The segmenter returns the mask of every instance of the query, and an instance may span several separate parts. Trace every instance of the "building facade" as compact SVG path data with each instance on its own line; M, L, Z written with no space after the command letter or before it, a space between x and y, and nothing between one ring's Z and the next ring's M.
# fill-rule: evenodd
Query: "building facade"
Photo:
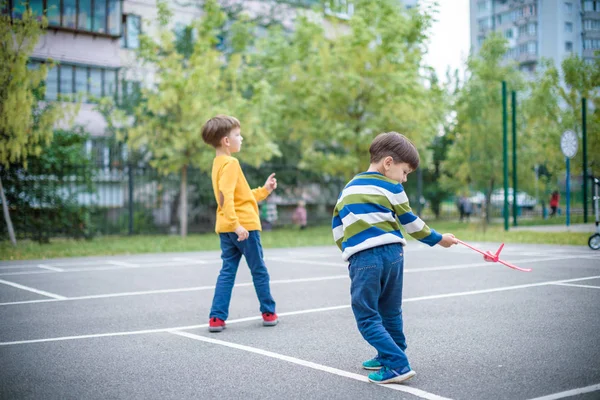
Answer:
M494 31L503 35L508 41L509 48L506 59L517 62L521 71L534 72L542 58L551 59L558 67L562 60L572 54L576 54L590 62L594 60L594 52L600 49L600 1L588 0L470 0L470 38L472 51L477 52L488 34Z

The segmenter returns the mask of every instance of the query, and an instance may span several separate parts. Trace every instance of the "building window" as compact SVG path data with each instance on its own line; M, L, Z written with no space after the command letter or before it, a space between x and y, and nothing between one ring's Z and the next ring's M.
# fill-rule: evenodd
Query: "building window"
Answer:
M583 22L584 26L584 30L591 31L599 31L600 29L600 20L584 20Z
M571 2L565 2L564 5L564 10L566 14L571 14L573 10L573 6Z
M66 63L61 64L49 69L45 82L46 90L45 100L57 100L59 94L67 101L75 98L74 93L85 102L89 102L90 97L99 98L103 96L116 96L118 91L117 88L117 69L100 68L82 65L74 65ZM37 67L40 62L34 60L29 63L31 68Z
M108 0L108 26L109 32L112 36L116 36L121 35L121 0Z
M48 23L50 25L56 26L60 26L61 22L61 9L60 0L46 0L47 6L46 10Z
M94 0L94 5L93 12L94 10L93 19L93 26L92 28L94 32L101 33L107 33L106 26L106 8L107 4L106 0Z
M513 38L513 30L511 29L507 29L504 33L505 38L509 39Z
M89 73L89 79L90 89L89 94L93 97L99 98L103 96L102 89L102 69L98 68L90 68Z
M529 36L530 35L535 35L537 30L537 24L535 23L529 23L527 26Z
M595 6L594 1L584 1L584 11L594 11Z
M139 37L141 33L141 20L140 16L130 14L126 15L123 15L123 34L121 38L121 47L126 48L135 49L139 47Z
M27 5L36 16L41 20L42 16L46 16L49 27L56 28L61 28L69 30L92 32L114 36L121 36L121 8L122 0L2 0L6 5L6 9L0 10L3 13L8 14L8 10L12 10L12 18L22 18L23 13Z
M569 33L573 32L573 24L570 22L566 22L565 25L565 32Z
M73 88L73 83L74 75L73 66L69 65L59 65L59 73L60 77L59 86L59 90L60 94L64 96L66 101L72 100Z
M481 18L483 19L479 19L478 22L479 30L485 30L490 28L491 24L490 18Z
M89 91L88 78L88 68L86 67L77 66L75 69L75 90L81 97L81 102L87 102L88 100L87 95Z
M478 36L477 41L479 47L481 47L483 45L485 38L484 36Z
M600 39L585 39L583 43L584 43L584 49L594 49L592 50L600 49Z
M569 41L565 42L565 51L568 52L572 52L573 50L573 43Z
M528 42L527 45L527 52L530 54L537 54L537 42Z
M488 11L489 7L489 2L486 0L482 1L478 1L477 6L479 14L480 13L484 13Z
M45 99L51 101L57 99L58 95L58 66L53 67L48 69L48 71L45 84L46 88Z
M77 15L77 0L62 0L63 9L62 10L62 26L68 28L72 29L76 29Z
M79 0L79 7L78 22L77 27L82 30L91 31L92 27L92 9L91 0Z

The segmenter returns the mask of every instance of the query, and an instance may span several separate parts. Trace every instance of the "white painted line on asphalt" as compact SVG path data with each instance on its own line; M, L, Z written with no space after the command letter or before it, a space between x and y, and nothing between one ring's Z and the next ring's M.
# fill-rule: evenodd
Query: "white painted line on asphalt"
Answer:
M207 264L207 261L202 260L198 259L187 258L183 257L176 257L172 258L172 261L179 261L184 262L188 264Z
M574 287L587 288L600 289L600 286L585 285L575 284L561 283L557 283L553 285L562 286L569 286Z
M298 259L293 259L282 257L265 257L265 261L276 261L286 263L303 264L308 265L331 266L343 268L347 268L348 263L342 261L338 262L328 262L308 260Z
M545 396L535 398L529 400L555 400L575 396L582 394L591 392L600 391L600 384L596 384L589 386L585 387L566 391L553 394Z
M541 286L556 285L554 284L562 283L580 281L600 278L600 274L599 276L593 276L563 280L555 281L550 281L528 284L519 285L486 289L462 292L416 297L403 300L403 302L409 302L427 300L455 297L480 294L497 292L520 289Z
M140 267L140 264L135 264L126 262L118 261L106 261L105 264L123 267L128 268L136 268Z
M0 303L1 306L38 303L42 303L62 301L71 301L109 298L145 295L186 292L194 291L211 290L215 289L214 285L211 286L202 286L182 288L172 289L163 289L143 291L114 293L94 295L72 297L61 299L48 299L32 300L12 302ZM270 284L282 284L293 283L310 282L331 280L344 279L349 279L348 275L336 275L332 276L305 278L278 280L271 280ZM252 282L234 284L234 287L244 287L253 286Z
M56 267L44 264L38 264L37 267L48 270L56 272L62 272L65 270L57 267Z
M107 271L114 270L112 271L148 268L161 268L190 266L194 266L200 264L197 262L192 263L174 264L168 260L145 264L130 264L130 266L122 265L130 263L125 263L117 265L102 267L94 267L72 268L65 269L60 273L84 272ZM8 272L0 273L0 276L31 275L53 273L59 273L56 271L42 271L36 270L38 271L30 271ZM214 261L209 260L205 263L210 263ZM109 262L107 262L98 265L105 265ZM218 261L220 264L221 260Z
M106 333L59 337L42 339L36 339L8 342L0 342L0 346L27 344L53 342L57 341L74 340L105 337L123 336L144 334L163 333L169 332L175 330L179 331L204 328L208 327L208 324L199 324L195 325L185 326L165 328L152 329L132 331L126 331ZM349 308L349 305L344 305L342 306L337 306L288 312L278 313L278 317L286 316L329 311ZM230 320L226 320L228 325L245 322L263 320L261 315Z
M356 380L365 383L369 383L368 377L362 375L312 362L254 347L239 344L184 332L173 330L169 333L190 339L240 350L264 356L291 363L305 367L339 376ZM393 390L405 392L426 400L449 400L449 399L415 388L409 386L399 385L380 385L383 387Z
M2 280L0 278L0 283L20 289L38 294L49 297L59 300L63 300L67 299L66 297L62 296L52 293L22 285L13 282Z
M119 336L165 332L173 330L185 330L203 328L208 326L208 324L197 325L157 329L134 331L129 331L110 333L96 334L39 339L26 340L9 342L0 342L0 346L48 342L114 336ZM484 290L418 297L404 299L403 302L412 302L452 297L464 296L518 289L530 287L550 285L557 283L580 281L600 278L600 276L585 277L558 281L551 281L534 284L503 287ZM322 308L301 310L289 312L278 313L279 316L287 316L346 309L351 307L349 304ZM232 324L263 319L260 315L232 320L228 320L226 324ZM13 303L4 303L8 305Z

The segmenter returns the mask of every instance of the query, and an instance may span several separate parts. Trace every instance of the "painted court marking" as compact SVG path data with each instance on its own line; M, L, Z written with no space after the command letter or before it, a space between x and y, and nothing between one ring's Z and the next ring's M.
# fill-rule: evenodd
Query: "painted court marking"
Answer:
M106 261L106 264L123 267L128 268L136 268L140 267L140 264L135 264L127 262L117 261Z
M58 300L63 300L67 299L66 297L52 293L26 286L22 285L12 282L0 279L0 283L20 289L24 290L38 294Z
M529 400L555 400L563 398L570 397L578 395L592 392L600 390L600 384L597 384L585 387L566 391L553 394L545 396L535 398Z
M440 299L452 297L466 296L526 288L540 286L546 286L560 283L580 281L600 278L600 275L593 276L556 281L549 281L531 284L502 287L482 290L470 291L427 296L416 297L404 299L403 302L414 302L418 301ZM76 339L80 339L109 336L116 336L164 332L172 330L183 330L200 328L209 326L207 324L193 326L156 329L137 331L126 331L114 333L95 334L75 336L28 340L9 342L0 342L0 346L8 345L34 343ZM278 313L281 316L286 316L328 311L350 308L349 304L337 306ZM234 320L227 320L228 324L243 322L261 319L261 315L254 317L250 317Z
M575 284L561 283L557 283L553 285L562 286L578 287L585 288L600 289L600 286L587 285Z
M48 265L42 264L38 264L37 267L40 268L56 272L62 272L65 270L60 268Z
M209 286L201 286L181 288L171 289L161 289L144 291L126 292L113 293L94 295L70 297L65 297L61 299L43 299L1 303L0 306L24 304L41 303L64 301L72 301L120 297L159 294L209 290L215 290L214 284ZM329 276L307 278L290 279L280 280L271 280L270 284L281 284L309 282L344 279L349 279L348 275L335 275ZM246 282L244 283L239 283L234 285L234 287L244 287L253 286L253 282Z
M175 330L171 330L169 333L195 340L223 346L256 354L272 358L332 374L339 376L356 380L362 382L369 383L368 378L362 375L319 364L301 359L277 353L262 349L216 339ZM383 387L393 390L402 391L427 400L448 400L450 399L440 396L412 387L401 385L380 385Z

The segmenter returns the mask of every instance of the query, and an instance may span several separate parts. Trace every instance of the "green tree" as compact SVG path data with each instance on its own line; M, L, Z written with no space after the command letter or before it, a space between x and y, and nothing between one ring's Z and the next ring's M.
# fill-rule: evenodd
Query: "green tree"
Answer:
M243 133L247 144L240 156L241 160L255 165L277 153L277 147L270 139L270 109L276 107L276 97L271 93L272 89L265 80L254 80L250 88L244 79L243 72L247 67L242 47L225 59L215 47L218 42L217 33L225 17L215 0L205 1L203 17L192 25L197 37L193 45L193 51L188 54L178 51L176 36L169 28L171 13L165 0L159 0L157 4L159 9L156 38L142 34L137 60L153 72L154 82L141 90L141 102L135 111L135 124L124 129L128 145L135 149L146 148L152 155L151 165L166 174L176 172L181 175L180 202L181 236L187 236L187 172L191 165L206 170L210 168L214 150L203 143L200 136L201 126L211 117L220 113L230 114L239 118L243 126Z
M541 165L554 178L565 170L565 160L560 148L560 138L565 129L573 130L581 135L582 131L581 120L581 97L588 98L588 167L600 164L600 142L599 135L595 134L600 128L600 114L598 110L600 99L597 89L600 84L600 61L596 60L592 65L574 54L563 61L559 70L552 62L547 60L543 62L534 80L528 84L528 96L523 105L525 117L526 151L534 165ZM574 174L582 173L582 150L581 146L571 166ZM543 189L548 192L554 189L555 181L545 180Z
M509 90L518 90L521 86L519 72L513 66L502 63L507 47L506 39L497 34L492 34L487 38L478 54L470 56L467 63L468 78L458 94L456 103L457 121L453 134L454 143L448 154L448 160L443 164L445 171L452 171L452 177L444 176L442 181L447 188L456 189L470 186L487 194L484 209L487 221L489 221L489 208L491 192L503 182L502 125L502 111L501 82L506 80Z
M0 167L7 168L12 164L22 162L26 168L28 157L39 156L44 145L48 145L51 141L54 127L66 114L67 109L59 103L41 103L45 90L42 84L48 74L45 64L38 69L28 68L28 61L38 40L47 24L45 17L39 20L29 9L25 9L21 19L12 19L9 14L0 14ZM0 192L4 215L11 242L16 246L16 240L3 187L0 179ZM0 9L5 9L7 2L3 0L0 4Z
M264 42L257 44L258 51L254 57L259 74L266 76L283 100L279 141L293 144L296 153L301 153L300 167L336 176L350 176L366 168L368 164L368 148L373 137L379 133L394 130L405 134L422 150L430 143L444 114L438 112L434 105L439 98L427 87L429 79L423 72L422 63L427 29L431 22L431 15L426 12L406 11L398 0L355 1L355 13L349 21L341 21L331 16L322 21L317 18L301 17L291 34L279 28L272 29ZM332 26L334 31L326 31L323 26Z

